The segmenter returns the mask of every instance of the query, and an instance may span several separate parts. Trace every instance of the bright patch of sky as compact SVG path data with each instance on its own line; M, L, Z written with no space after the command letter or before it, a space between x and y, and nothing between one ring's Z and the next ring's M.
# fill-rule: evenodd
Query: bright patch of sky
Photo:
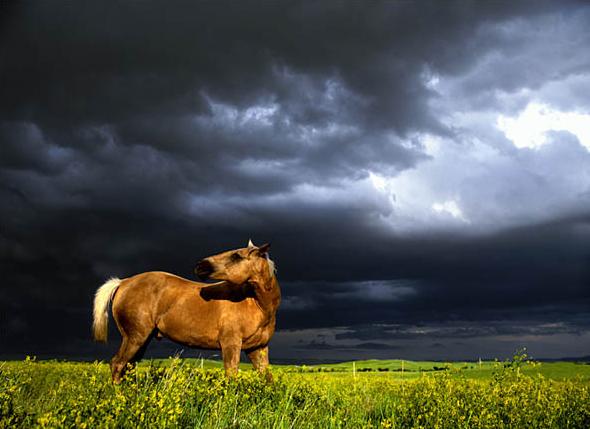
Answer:
M383 192L386 190L386 184L387 184L386 180L382 177L370 171L369 174L369 179L376 190Z
M422 72L421 77L422 81L423 81L425 86L430 89L435 91L440 81L440 77L439 75L428 68Z
M278 110L278 105L273 103L269 105L263 105L253 106L246 109L242 116L242 120L245 122L253 121L258 122L265 125L271 125L273 117Z
M590 150L590 115L577 112L564 112L557 110L546 104L536 102L532 102L516 117L508 117L503 115L499 115L497 121L497 127L504 132L507 138L513 142L516 147L521 148L537 148L547 143L547 138L546 133L549 131L568 131L574 135L579 139L580 143Z
M381 204L390 208L383 208L381 220L390 228L398 233L419 233L434 230L455 230L461 233L485 233L509 227L547 221L557 216L579 212L590 206L590 152L573 137L569 138L563 134L546 135L547 141L529 151L512 150L500 141L489 127L476 127L463 129L458 139L427 135L417 136L430 159L421 162L411 169L405 170L396 175L388 176L378 171L370 171L366 181L373 189L373 193L382 196ZM579 130L570 128L568 132L573 134Z
M434 203L431 208L436 212L442 214L448 214L455 218L463 221L468 222L463 215L462 211L457 204L457 202L453 200L448 200L441 203Z
M231 104L223 103L205 95L206 100L209 104L212 113L212 117L198 117L199 121L210 122L215 125L235 127L242 127L246 125L252 126L267 127L271 126L279 109L279 105L273 102L265 104L255 104L241 110Z

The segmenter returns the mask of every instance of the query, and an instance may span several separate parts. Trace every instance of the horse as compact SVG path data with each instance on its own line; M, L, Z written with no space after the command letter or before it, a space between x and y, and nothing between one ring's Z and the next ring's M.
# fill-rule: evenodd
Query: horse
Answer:
M112 278L97 289L94 299L93 318L93 337L97 341L106 343L108 331L108 309L111 302L112 314L122 338L121 344L110 364L112 380L116 384L120 383L128 363L134 363L141 359L151 339L165 337L177 343L190 347L221 350L226 375L231 377L237 374L241 350L245 351L255 369L271 380L272 376L267 368L269 363L268 344L275 331L276 313L280 303L281 295L274 264L268 253L270 245L255 246L250 239L247 247L227 251L205 258L198 262L194 271L203 281L218 280L214 283L194 282L166 272L146 272L123 279Z

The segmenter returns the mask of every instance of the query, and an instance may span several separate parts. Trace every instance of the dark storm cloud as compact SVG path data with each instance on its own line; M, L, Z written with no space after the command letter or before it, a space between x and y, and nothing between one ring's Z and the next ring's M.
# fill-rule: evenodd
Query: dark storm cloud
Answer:
M372 350L395 350L401 347L393 345L377 342L368 342L360 343L352 345L341 345L331 344L324 341L312 341L307 344L298 345L297 348L301 349L318 350L339 350L343 351L350 350L365 350L363 351Z
M329 179L379 164L401 168L410 167L418 158L388 137L388 132L403 133L413 129L447 132L431 114L426 102L432 96L423 83L422 73L425 67L443 72L460 70L502 41L477 34L477 24L504 17L515 10L491 5L482 8L433 6L419 11L410 4L375 4L371 6L313 5L302 3L249 5L222 9L209 3L194 8L160 11L156 3L136 7L129 5L89 4L82 8L67 2L60 5L25 5L14 9L2 43L4 95L1 109L3 118L37 126L48 140L59 146L79 146L84 129L108 124L119 144L145 144L159 150L201 161L194 167L210 179L230 173L229 188L249 179L226 168L244 157L280 160L297 158L294 168ZM223 115L272 102L278 107L270 130L259 130ZM308 147L303 144L308 138L300 132L317 133L330 126L335 130ZM211 98L231 111L214 112ZM344 124L358 131L338 132ZM544 8L535 5L534 12L541 13ZM460 45L468 37L471 44Z
M384 239L382 243L362 243L363 258L356 258L344 271L337 261L342 253L336 252L330 261L320 262L328 277L338 278L338 269L343 277L337 281L318 284L308 282L284 285L293 303L303 303L300 308L286 309L286 320L297 317L298 310L303 316L294 325L318 322L306 322L308 307L323 315L322 320L334 326L346 326L348 320L363 324L369 321L395 323L412 323L423 318L440 321L467 316L476 320L499 317L527 317L535 307L547 307L535 314L540 320L545 317L568 318L570 305L583 312L590 298L587 285L590 280L588 242L588 218L566 220L554 224L533 226L509 231L488 237L465 240L440 237L421 240L414 239L400 240ZM362 287L360 282L353 288L346 278L370 275L374 278L398 279L380 283L391 286L390 294L381 294L380 299L371 299L371 289ZM343 290L356 299L341 299ZM350 249L359 249L354 243L341 243ZM519 316L519 309L528 309ZM549 316L549 309L554 309L554 314ZM310 259L319 261L311 254Z
M439 324L419 325L359 325L350 330L334 335L335 340L360 340L365 341L373 339L402 340L408 340L428 338L444 338L449 339L472 338L483 338L492 336L521 335L549 336L559 334L581 334L583 329L587 329L590 319L584 320L582 325L577 326L569 323L558 322L539 324L537 320L526 320L527 315L524 320L514 321L501 320L483 323L479 321L453 321Z
M515 22L531 27L561 16L581 27L589 11L575 3L434 2L418 7L409 1L362 4L283 2L279 3L187 3L173 8L153 2L119 4L62 2L5 6L0 38L0 217L0 255L4 286L0 289L3 335L12 350L62 348L64 330L79 350L97 351L86 344L91 295L105 277L161 269L192 277L194 262L201 257L254 240L271 241L285 295L278 326L282 330L347 328L352 332L337 338L360 341L346 347L366 350L395 349L386 339L407 339L404 327L396 334L378 326L436 324L458 319L475 327L450 327L446 335L494 336L506 331L485 332L485 321L507 319L519 326L559 320L564 331L587 330L590 224L585 204L575 217L561 206L552 219L470 238L443 231L404 235L383 220L398 213L387 195L379 195L368 181L371 173L393 176L413 170L435 158L416 134L431 134L464 146L466 132L445 121L432 106L499 105L491 94L541 86L548 76L566 72L553 65L522 72L516 56L536 44L532 35L513 38ZM548 169L565 153L562 145L557 150L514 156L519 165ZM565 144L577 169L587 165L587 153L577 139L559 134L551 138ZM461 96L449 102L428 83L435 76L445 76ZM514 211L518 198L507 191L508 184L498 179L502 187L489 193ZM506 59L513 65L492 73L484 64ZM530 185L531 203L542 198L541 187ZM460 165L451 161L443 170L451 177ZM311 349L331 346L325 340L305 346ZM534 327L515 330L516 334L534 334ZM478 214L479 202L464 212ZM545 180L531 173L533 184ZM586 66L567 63L568 70Z

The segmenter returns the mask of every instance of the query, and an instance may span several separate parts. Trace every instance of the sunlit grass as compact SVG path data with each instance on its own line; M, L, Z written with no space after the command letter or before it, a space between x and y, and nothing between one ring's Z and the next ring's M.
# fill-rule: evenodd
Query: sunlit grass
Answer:
M537 364L518 357L512 362L452 363L393 361L369 361L318 366L279 366L273 368L274 383L270 384L252 370L242 370L236 379L228 380L216 361L172 359L144 362L129 373L124 383L118 386L111 385L108 366L104 363L38 362L32 360L0 363L0 427L105 427L168 427L313 428L366 427L389 428L506 428L510 427L565 428L590 428L590 397L589 366L571 363Z

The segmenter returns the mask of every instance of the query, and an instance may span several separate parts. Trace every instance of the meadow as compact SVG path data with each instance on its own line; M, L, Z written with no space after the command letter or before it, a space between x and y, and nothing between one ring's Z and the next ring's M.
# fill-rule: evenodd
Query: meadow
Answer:
M224 375L219 362L194 359L174 359L145 361L130 371L121 385L111 385L108 364L102 362L86 363L28 360L0 362L0 428L17 427L64 428L147 428L160 427L235 428L578 428L590 428L590 365L566 362L538 363L529 361L522 354L507 362L457 362L361 361L319 366L273 365L274 383L268 383L244 363L236 379L228 380Z

